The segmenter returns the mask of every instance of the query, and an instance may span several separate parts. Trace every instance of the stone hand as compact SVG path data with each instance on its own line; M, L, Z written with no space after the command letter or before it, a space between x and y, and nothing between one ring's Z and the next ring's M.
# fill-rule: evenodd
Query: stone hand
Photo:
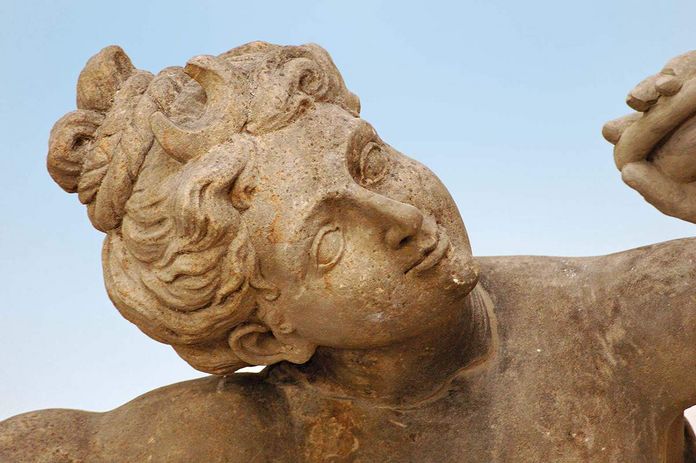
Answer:
M640 82L627 96L627 104L637 112L609 122L603 128L603 136L615 146L614 153L617 168L621 171L624 182L637 191L650 203L665 214L696 223L696 116L696 50L671 59L660 72Z

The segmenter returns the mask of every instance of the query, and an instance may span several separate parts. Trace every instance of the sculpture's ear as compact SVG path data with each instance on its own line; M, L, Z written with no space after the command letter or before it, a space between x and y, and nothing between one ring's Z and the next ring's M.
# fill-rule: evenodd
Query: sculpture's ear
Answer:
M268 365L284 361L300 364L307 362L316 349L315 345L301 338L295 333L281 333L275 334L269 327L256 323L245 323L236 327L229 336L229 344L235 355L247 363L253 365Z

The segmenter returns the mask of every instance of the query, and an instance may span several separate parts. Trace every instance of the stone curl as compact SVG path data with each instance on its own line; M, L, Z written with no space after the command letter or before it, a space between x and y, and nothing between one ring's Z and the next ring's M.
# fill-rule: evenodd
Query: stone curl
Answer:
M179 355L199 370L219 374L227 374L247 365L233 353L228 342L229 332L238 324L254 319L258 297L276 298L274 287L264 280L242 216L254 192L254 166L259 156L254 144L257 135L287 126L318 103L337 104L353 114L359 114L359 101L346 87L326 51L315 45L283 47L256 41L219 55L194 57L185 67L166 68L156 76L136 69L119 47L108 47L89 60L78 81L78 108L55 123L49 142L48 171L64 190L77 193L94 227L106 233L102 256L105 282L109 296L122 315L154 339L172 345Z

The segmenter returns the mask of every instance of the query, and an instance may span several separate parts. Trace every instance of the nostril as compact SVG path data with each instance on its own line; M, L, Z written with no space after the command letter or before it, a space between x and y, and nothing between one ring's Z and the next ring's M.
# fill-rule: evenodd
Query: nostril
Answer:
M364 205L369 205L369 209L375 214L375 217L384 228L385 235L384 239L387 245L393 249L399 249L409 244L414 237L418 235L423 223L423 214L419 209L412 205L392 199L388 197L366 191L359 190L360 194L357 198L362 199Z
M401 248L405 246L412 241L412 236L407 236L403 238L398 242L397 248Z
M400 249L406 246L411 242L418 231L410 228L406 228L399 224L398 225L394 225L387 230L385 240L391 249Z

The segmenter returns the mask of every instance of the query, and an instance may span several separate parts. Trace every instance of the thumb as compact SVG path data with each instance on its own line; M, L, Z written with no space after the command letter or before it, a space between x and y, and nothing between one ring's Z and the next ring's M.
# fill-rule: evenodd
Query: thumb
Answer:
M640 161L626 164L621 172L623 181L632 188L639 192L644 198L648 202L665 214L691 222L696 224L696 185L677 183L666 176L656 167L648 161Z

